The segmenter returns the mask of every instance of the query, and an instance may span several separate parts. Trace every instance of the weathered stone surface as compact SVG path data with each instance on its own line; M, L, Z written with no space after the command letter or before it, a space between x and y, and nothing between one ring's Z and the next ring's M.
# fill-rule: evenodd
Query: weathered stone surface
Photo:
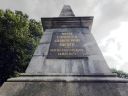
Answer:
M82 32L84 34L90 33L89 29L87 28L54 28L52 29L48 29L44 32L52 32L50 33L57 32Z
M109 74L108 76L100 75L98 76L94 75L90 76L92 75L81 75L83 76L77 75L66 75L68 76L64 75L59 75L61 74L57 75L53 74L55 75L35 75L37 74L33 75L25 75L25 74L21 76L16 78L12 78L8 79L8 82L68 82L66 83L71 82L77 82L81 83L79 82L83 83L82 82L90 83L94 82L93 83L101 82L99 83L109 83L107 82L112 83L128 83L128 79L120 78L112 76L110 78Z
M60 59L62 60L54 59L45 59L44 57L40 56L34 56L31 61L26 71L28 73L36 74L38 73L43 75L43 74L47 75L45 74L49 74L53 75L55 73L62 75L70 75L68 74L72 75L70 74L75 75L82 75L89 74L87 58L83 59L77 59L79 60L71 59L72 60L68 59L69 60L65 59ZM38 68L37 66L38 64Z
M42 68L44 64L45 57L41 56L33 56L29 64L27 70L26 68L26 73L38 73L42 71Z
M95 83L91 82L91 83L82 82L77 83L79 82L6 82L0 90L0 96L127 96L128 92L127 86L128 88L128 83ZM125 88L125 92L124 90Z
M64 5L64 6L60 14L60 17L73 16L75 16L69 5Z
M51 45L46 43L45 45L45 43L41 44L43 43L39 44L34 53L34 55L46 56L48 53L49 47Z
M91 16L87 17L61 17L57 18L59 17L45 18L41 18L43 27L44 30L48 29L59 28L89 28L87 29L91 30L91 28L93 17Z
M39 55L43 56L45 60L44 64L39 62L43 62L39 60L38 61L38 63L43 65L42 66L41 68L40 66L40 70L37 70L33 71L32 72L32 73L36 72L35 73L47 74L54 73L60 74L58 73L65 75L71 74L75 75L82 74L80 75L99 74L111 74L111 73L104 59L100 50L97 45L95 40L92 35L89 31L88 28L64 28L60 29L58 28L56 29L48 29L44 34L44 39L41 39L40 43L35 52L34 55ZM81 32L79 33L84 42L84 46L86 50L86 55L88 59L85 63L85 60L83 59L76 59L75 62L72 62L72 60L66 59L65 60L61 59L47 59L47 57L51 40L53 32ZM30 70L34 70L34 67L36 66L36 62L32 61L34 62L32 66L34 66L33 68L28 66L27 70L29 69ZM31 65L31 61L30 64L28 65ZM31 71L28 72L30 73L31 72ZM35 62L35 65L34 64Z
M96 55L92 55L88 57L89 61L89 63L88 61L90 73L97 74L105 74L103 75L108 74L112 74L110 70L102 56Z
M42 37L40 41L40 43L50 43L51 41L52 36L52 32L48 32L46 31Z
M72 13L70 9L68 5L68 7L64 8L61 14L59 15L64 17L57 18L58 17L52 18L42 18L43 28L44 26L45 31L44 35L41 39L40 43L35 52L26 71L27 72L23 74L19 77L10 79L5 83L3 85L0 89L0 96L128 96L128 80L126 79L121 79L114 76L111 72L106 63L100 50L97 45L95 40L90 32L93 17L65 17L65 16L69 15L70 16L74 16L73 11ZM84 42L84 47L86 50L86 58L70 59L49 59L47 58L49 47L49 46L51 42L52 34L55 32L78 32Z
M64 75L70 75L68 74L72 75L70 74L77 75L81 75L88 74L88 66L87 59L77 59L79 60L72 59L66 60L68 59L60 59L62 60L54 59L46 59L44 67L44 70L45 74L56 73Z

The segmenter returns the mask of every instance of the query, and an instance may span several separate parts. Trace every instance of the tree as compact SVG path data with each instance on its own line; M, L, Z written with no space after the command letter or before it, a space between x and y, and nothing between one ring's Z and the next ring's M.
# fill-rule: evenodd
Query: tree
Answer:
M120 70L112 69L111 68L112 72L113 73L117 75L117 77L124 78L128 79L128 73L126 73Z
M33 19L29 19L28 16L29 15L24 14L20 11L16 11L14 12L10 10L5 10L7 11L0 10L0 83L4 82L7 78L14 76L15 76L15 74L20 72L24 72L32 56L35 49L35 48L39 42L40 37L41 39L42 33L42 27L40 23Z

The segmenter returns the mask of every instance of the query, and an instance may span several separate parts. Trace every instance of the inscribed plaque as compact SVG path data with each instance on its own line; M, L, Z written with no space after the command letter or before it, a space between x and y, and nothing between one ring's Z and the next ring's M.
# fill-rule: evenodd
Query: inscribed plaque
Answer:
M50 46L47 58L56 59L60 59L58 58L63 59L72 59L70 58L74 59L73 58L75 59L80 58L84 58L85 56L85 52L86 54L85 48L83 46L83 42L82 38L83 34L82 36L81 32L54 32L52 36L52 40Z

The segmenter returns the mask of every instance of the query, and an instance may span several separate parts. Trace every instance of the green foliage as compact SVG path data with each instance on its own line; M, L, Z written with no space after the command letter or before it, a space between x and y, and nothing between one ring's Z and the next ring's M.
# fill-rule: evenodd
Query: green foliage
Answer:
M116 74L118 76L116 77L124 78L128 79L128 73L126 73L120 70L112 69L112 73Z
M14 76L20 72L24 72L32 56L35 49L35 48L39 42L40 37L41 39L42 33L42 27L40 23L33 19L29 19L28 16L29 15L24 14L20 11L16 11L14 12L10 10L5 10L7 11L0 10L0 81L2 82L8 78L9 77Z

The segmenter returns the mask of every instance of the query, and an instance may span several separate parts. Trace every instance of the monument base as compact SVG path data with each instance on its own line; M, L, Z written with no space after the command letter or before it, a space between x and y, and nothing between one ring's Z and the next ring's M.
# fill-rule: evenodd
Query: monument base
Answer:
M96 76L25 76L21 77L13 78L10 79L6 82L3 85L0 89L0 96L128 96L128 80L115 77L110 77Z

